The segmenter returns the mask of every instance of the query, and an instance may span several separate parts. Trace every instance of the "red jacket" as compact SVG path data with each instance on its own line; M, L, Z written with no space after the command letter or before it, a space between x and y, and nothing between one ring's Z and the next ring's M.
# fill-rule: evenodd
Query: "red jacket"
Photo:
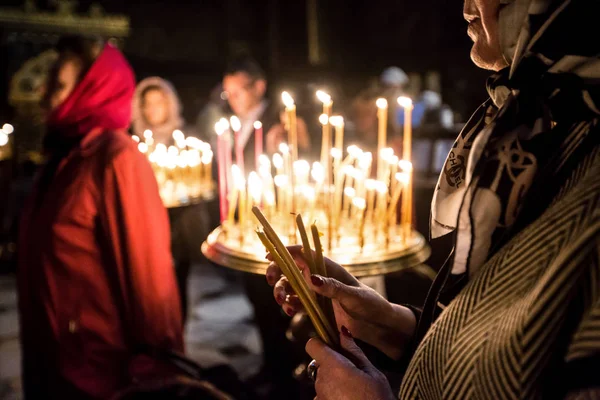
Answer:
M159 197L157 185L150 165L124 130L129 119L130 102L134 84L133 74L124 58L116 49L107 46L91 69L69 98L50 119L50 124L60 136L76 143L58 165L46 186L37 186L23 216L20 233L18 282L26 395L67 398L76 393L104 399L129 382L129 363L140 345L183 351L180 307L171 258L168 217Z

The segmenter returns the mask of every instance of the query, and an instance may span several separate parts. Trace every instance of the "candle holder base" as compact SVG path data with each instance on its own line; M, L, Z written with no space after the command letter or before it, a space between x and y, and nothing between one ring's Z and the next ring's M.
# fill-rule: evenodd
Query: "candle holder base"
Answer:
M412 231L410 237L406 241L400 236L392 237L386 249L384 238L379 243L374 241L367 241L361 251L360 244L354 240L346 240L341 236L339 246L330 252L325 252L326 256L340 263L354 276L359 277L386 275L422 265L430 256L431 250L425 238L418 232ZM264 257L266 253L264 247L257 241L254 231L249 230L244 231L244 245L240 247L239 236L228 231L227 236L219 226L208 237L202 245L201 251L207 259L220 266L249 273L264 275L269 263ZM289 238L281 237L283 243L289 242ZM238 227L231 227L234 231Z

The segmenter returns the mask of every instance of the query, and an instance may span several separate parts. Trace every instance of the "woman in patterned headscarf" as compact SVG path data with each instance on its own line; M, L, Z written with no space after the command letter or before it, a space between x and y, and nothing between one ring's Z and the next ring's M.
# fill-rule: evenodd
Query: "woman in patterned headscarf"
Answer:
M375 347L388 356L385 367L393 366L404 372L400 393L402 399L476 398L480 399L593 398L600 396L600 126L600 41L597 18L600 10L600 2L584 0L466 0L464 12L474 44L471 57L477 65L497 72L488 81L490 99L479 108L458 137L442 171L432 205L432 236L454 234L454 250L432 285L426 304L420 309L391 304L357 281L334 262L328 261L329 279L304 273L314 291L333 299L337 322L341 332L341 354L313 338L306 348L317 364L316 385L318 399L388 399L394 397L389 383L363 352L352 337ZM275 264L270 267L266 277L275 287L275 296L289 315L299 310L297 296L287 296L290 286ZM305 266L298 248L292 248L300 268Z

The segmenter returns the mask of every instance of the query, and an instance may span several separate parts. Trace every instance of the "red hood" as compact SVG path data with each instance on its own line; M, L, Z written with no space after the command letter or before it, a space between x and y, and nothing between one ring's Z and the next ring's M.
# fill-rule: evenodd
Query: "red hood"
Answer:
M68 98L55 110L49 116L47 122L48 126L62 135L72 138L85 135L95 129L109 130L126 129L129 125L131 114L131 106L135 85L134 72L121 52L111 45L107 44L90 69Z

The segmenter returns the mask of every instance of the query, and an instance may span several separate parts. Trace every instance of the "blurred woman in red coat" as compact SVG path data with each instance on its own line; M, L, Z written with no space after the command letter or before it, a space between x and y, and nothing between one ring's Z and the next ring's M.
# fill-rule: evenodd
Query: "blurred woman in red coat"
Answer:
M50 78L45 103L48 110L46 146L48 161L43 169L22 219L19 242L19 268L18 275L25 398L107 398L141 374L159 369L151 359L137 356L146 348L183 351L180 307L171 258L168 217L159 197L156 181L150 166L126 132L130 120L131 104L135 83L133 71L121 53L114 47L97 40L78 37L62 38L57 47L60 56Z

